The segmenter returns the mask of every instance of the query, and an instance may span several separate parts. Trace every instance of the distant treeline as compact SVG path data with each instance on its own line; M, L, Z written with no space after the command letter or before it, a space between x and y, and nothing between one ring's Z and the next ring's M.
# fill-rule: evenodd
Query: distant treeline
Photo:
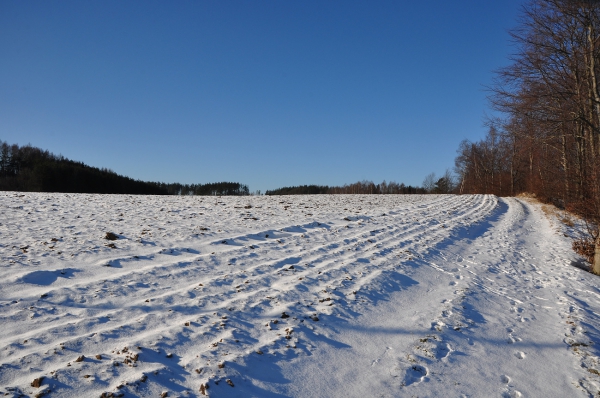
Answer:
M154 182L146 182L119 175L112 170L88 166L81 162L73 161L29 145L25 146L10 145L0 140L0 191L48 192L89 193L120 194L187 195L249 195L249 187L239 183L226 182L203 184L181 184L177 183L169 184Z
M233 182L220 182L218 183L196 184L183 184L175 183L171 184L157 183L150 183L152 184L156 184L160 187L166 189L167 193L173 195L206 195L229 196L243 196L251 194L247 185Z
M419 194L426 193L425 189L419 187L407 186L402 183L399 184L393 181L388 183L384 181L379 184L375 184L371 181L363 181L339 187L333 186L304 185L300 186L285 187L273 190L266 191L264 195L297 195L320 194Z

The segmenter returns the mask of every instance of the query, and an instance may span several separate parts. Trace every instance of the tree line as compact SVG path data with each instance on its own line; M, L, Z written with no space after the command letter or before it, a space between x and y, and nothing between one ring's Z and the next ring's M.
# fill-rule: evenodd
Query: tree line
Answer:
M454 175L448 168L444 174L444 175L438 178L435 173L431 173L424 178L423 185L423 190L428 193L437 194L445 194L456 193L456 180Z
M169 184L161 183L157 183L158 186L166 190L168 194L175 195L198 195L211 196L243 196L250 195L250 191L248 185L234 182L217 182L219 183L196 184L183 184L175 183Z
M534 193L541 199L572 211L583 217L588 223L589 237L586 250L593 264L593 272L600 273L600 116L600 2L588 0L531 0L523 9L518 27L510 33L516 49L509 65L499 70L490 95L492 106L504 116L489 120L487 136L478 142L463 141L458 148L455 168L458 179L457 190L461 193L486 193L500 195L516 195L523 192Z
M167 195L249 195L249 189L247 185L231 182L226 182L203 184L190 184L147 182L122 176L109 169L92 167L80 162L70 160L61 156L54 155L48 151L28 145L24 146L10 145L0 139L0 191L50 192L124 194Z
M360 181L352 184L346 184L342 186L332 186L306 185L286 187L266 191L264 195L298 195L321 194L418 194L427 193L424 189L419 187L407 186L403 183L389 182L384 181L379 184L375 184L371 181Z

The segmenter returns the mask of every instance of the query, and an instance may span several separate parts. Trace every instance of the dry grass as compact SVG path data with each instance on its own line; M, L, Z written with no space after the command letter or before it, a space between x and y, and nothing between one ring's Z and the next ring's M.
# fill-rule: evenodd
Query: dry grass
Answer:
M563 216L560 220L562 223L572 228L573 226L574 228L575 224L573 220L570 216Z
M527 199L531 199L535 201L536 202L538 202L536 194L532 193L524 192L517 195L518 198Z
M571 228L575 227L575 224L578 218L579 217L571 213L566 210L559 209L551 204L542 204L541 208L545 215L549 218L554 218L558 220L565 225Z
M571 228L575 227L575 223L580 218L574 214L562 209L558 208L552 204L544 203L539 200L535 194L531 193L522 193L517 195L518 198L522 199L534 204L539 204L543 212L550 220L554 219L558 220L565 225Z

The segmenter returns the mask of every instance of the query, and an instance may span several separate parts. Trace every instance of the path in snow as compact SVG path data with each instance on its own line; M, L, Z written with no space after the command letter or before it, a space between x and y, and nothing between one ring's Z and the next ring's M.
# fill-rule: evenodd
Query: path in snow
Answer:
M501 199L491 196L373 196L365 195L223 198L5 193L0 200L0 320L0 393L33 395L48 391L58 396L100 395L103 391L126 396L158 396L165 390L172 396L198 396L203 385L210 396L493 396L584 395L598 391L597 352L591 343L599 339L597 278L570 265L575 259L568 242L534 205L517 199ZM116 242L102 239L107 231L120 234ZM43 377L40 388L29 386L37 377Z
M272 390L286 395L301 396L311 392L311 396L510 396L596 396L598 392L598 351L592 346L599 341L599 294L597 278L572 266L573 257L568 240L558 234L537 206L518 199L503 199L488 218L460 238L440 243L417 261L403 266L402 273L418 283L390 295L389 301L348 322L335 325L329 332L337 345L321 344L315 358L302 358L279 363L284 379L306 381L272 386ZM327 377L318 377L326 369Z

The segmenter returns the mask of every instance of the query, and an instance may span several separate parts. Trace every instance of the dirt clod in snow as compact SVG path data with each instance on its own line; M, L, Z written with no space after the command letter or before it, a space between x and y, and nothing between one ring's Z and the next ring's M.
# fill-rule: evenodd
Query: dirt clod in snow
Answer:
M118 240L118 236L112 232L106 232L104 239L114 241L114 240Z
M208 385L203 383L203 384L200 385L199 391L203 396L207 395L207 393Z
M38 378L37 378L32 381L31 384L32 387L39 388L42 384L44 378L43 376Z

